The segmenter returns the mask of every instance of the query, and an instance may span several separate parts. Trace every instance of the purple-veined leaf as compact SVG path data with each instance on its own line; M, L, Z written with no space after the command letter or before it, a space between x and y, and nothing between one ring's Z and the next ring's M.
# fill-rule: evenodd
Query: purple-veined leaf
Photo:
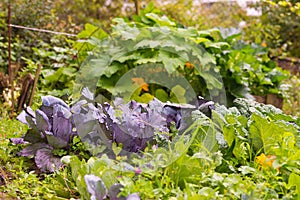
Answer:
M53 148L58 149L60 149L66 147L68 145L68 141L67 141L60 137L56 136L54 136L52 132L50 132L46 131L45 134L46 132L46 136L49 146L50 144Z
M91 175L85 175L84 178L85 182L87 186L87 189L91 196L91 200L102 200L106 197L107 193L107 190L105 185L101 179L101 178L98 177L94 175L90 174Z
M64 101L56 97L54 97L49 95L47 96L43 96L42 99L42 105L45 106L52 107L57 104L62 106L68 109L69 107Z
M29 125L26 119L26 115L27 117L28 115L25 111L24 109L17 117L16 119L25 124Z
M129 134L121 129L119 125L115 124L113 124L112 127L113 131L113 135L114 141L118 144L122 144L122 148L126 151L133 152L138 152L144 148L146 144L146 142L142 143L145 145L141 145L141 142L137 142L138 138L135 138L133 137ZM146 140L145 138L144 140Z
M108 191L108 195L110 200L126 200L126 197L122 196L118 197L119 194L121 190L122 187L123 189L123 186L121 184L117 183L115 184L114 184L110 187Z
M127 200L140 200L140 198L138 194L139 193L135 193L128 195L126 199Z
M102 106L100 104L100 108L96 108L92 103L88 103L84 100L82 101L80 101L73 106L76 108L72 109L72 110L74 114L74 116L73 116L75 124L85 123L93 120L97 120L101 123L103 123L106 116L103 112Z
M10 141L15 144L25 144L26 143L23 138L10 138Z
M48 148L52 149L52 147L45 143L36 143L34 144L33 144L24 148L24 149L19 152L19 155L22 156L27 157L34 156L36 154L37 150L41 149L42 148Z
M71 137L72 137L72 130L71 113L69 110L64 107L63 107L60 105L54 105L53 126L53 130L52 128L53 134L54 136L59 139L67 142L67 143L69 142Z
M165 118L158 112L163 108L157 108L155 102L150 106L146 104L137 103L136 101L131 101L126 104L119 104L115 111L110 105L109 110L109 117L106 121L108 124L108 126L113 133L113 137L114 141L118 144L122 144L123 149L127 151L134 152L138 152L144 149L147 145L147 143L152 143L154 134L157 131L168 131L167 124ZM115 112L120 113L121 111L122 115L120 116L115 116ZM112 123L117 122L119 123Z
M111 147L112 141L112 135L108 130L104 122L105 122L106 115L103 112L102 106L98 104L99 108L96 108L92 103L88 103L86 100L82 100L77 103L76 103L72 109L74 122L76 126L77 132L78 134L84 142L95 147L96 148L97 146L104 151L106 151L107 147Z
M167 106L165 106L163 112L164 113L166 117L167 126L169 129L173 121L175 123L175 127L178 129L179 128L182 116L180 110L177 110L171 107Z
M30 107L26 107L17 117L17 121L18 120L21 122L30 126L30 124L28 122L26 117L36 118L35 117L35 113Z
M51 127L52 128L48 117L47 116L44 112L38 109L36 111L36 125L38 130L42 132L49 131L51 131Z
M25 135L24 138L25 141L32 143L36 143L41 142L45 140L44 136L38 131L35 129L29 129Z
M61 158L55 157L53 156L51 148L41 148L37 150L35 158L35 162L38 168L43 172L53 172L57 169L58 169L63 165L60 159Z
M37 131L38 131L36 123L36 118L32 118L32 117L28 115L26 116L25 117L25 118L27 122L28 123L30 128L35 129Z
M116 118L114 109L113 108L109 103L105 103L104 106L105 110L111 121L110 123L115 123L120 124L120 123L119 119Z
M43 111L47 116L48 117L51 124L52 124L53 113L53 109L54 105L60 105L65 108L68 109L69 109L69 106L62 100L56 97L54 97L49 95L47 96L43 96L42 99L42 105L39 109Z

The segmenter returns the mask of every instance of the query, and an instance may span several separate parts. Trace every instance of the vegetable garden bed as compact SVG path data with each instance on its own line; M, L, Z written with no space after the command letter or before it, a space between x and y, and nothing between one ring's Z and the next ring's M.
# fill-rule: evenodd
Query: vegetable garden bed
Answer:
M0 143L0 194L3 198L22 199L91 199L95 200L110 199L243 199L300 199L300 122L299 118L284 114L280 109L251 100L253 94L259 95L268 94L264 102L268 103L277 95L283 95L279 86L289 74L275 65L268 56L266 49L256 45L251 45L239 40L240 34L233 30L218 29L198 30L192 27L185 28L165 17L157 15L154 8L150 6L131 22L126 19L115 18L111 34L89 23L78 36L79 40L73 43L78 52L77 57L82 64L79 68L68 55L73 53L73 49L53 48L53 52L47 53L70 61L71 65L55 69L42 69L43 86L60 87L52 93L60 94L72 90L73 103L68 103L55 96L43 95L41 101L35 102L34 109L28 106L16 117L20 121L3 119L0 125L1 134Z

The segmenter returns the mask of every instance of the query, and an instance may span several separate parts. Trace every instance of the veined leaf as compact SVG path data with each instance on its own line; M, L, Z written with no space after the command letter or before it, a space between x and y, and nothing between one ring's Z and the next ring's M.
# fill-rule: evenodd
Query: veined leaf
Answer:
M228 43L224 42L215 42L207 41L209 42L205 42L205 46L208 48L215 48L219 49L224 48L229 48L230 46Z
M102 180L98 177L94 175L90 174L92 175L86 175L84 176L85 184L86 182L88 192L91 194L91 200L102 200L106 197L107 193L107 190L105 185Z
M170 19L165 16L161 17L160 17L157 15L153 13L147 13L145 16L154 21L161 26L174 26L177 24L173 22L169 20Z
M160 46L161 44L161 42L159 41L153 40L149 40L145 39L147 40L143 40L138 43L134 46L134 49L142 49L146 47L151 48L156 48Z
M85 29L78 34L77 37L81 39L83 38L87 38L92 37L92 36L97 38L100 39L107 37L107 33L103 30L102 29L91 24L87 23L86 25L85 23Z
M284 129L274 122L270 122L266 119L264 117L260 116L257 114L253 113L251 117L251 121L252 121L249 128L249 136L251 140L251 142L255 150L259 150L263 149L266 154L274 154L274 148L277 148L273 145L282 140L282 132Z
M90 61L90 65L91 65L89 73L90 74L94 77L101 77L102 75L106 75L106 73L108 73L109 77L115 72L113 71L117 71L118 67L117 69L116 66L115 66L111 68L110 66L111 62L111 58L109 55L105 55L100 58L94 59Z
M180 58L175 57L171 57L170 52L165 51L161 50L160 49L158 56L159 60L161 60L164 65L165 68L169 74L170 74L176 71L176 69L180 66L184 66L185 62L184 60L179 57Z
M288 180L288 187L295 186L296 186L296 191L298 196L300 196L300 176L294 173L291 173Z
M54 172L54 171L59 169L62 165L62 163L58 157L54 157L52 153L52 149L46 148L42 148L38 150L37 150L35 158L35 162L38 168L43 172Z

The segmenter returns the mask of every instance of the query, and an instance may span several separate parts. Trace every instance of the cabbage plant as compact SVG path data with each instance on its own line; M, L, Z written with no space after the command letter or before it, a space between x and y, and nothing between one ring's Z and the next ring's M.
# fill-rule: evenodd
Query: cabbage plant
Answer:
M65 102L58 98L51 96L43 96L42 99L42 103L41 107L34 112L30 107L28 107L20 113L20 115L16 118L23 123L28 125L30 128L24 136L23 138L18 138L12 139L12 142L17 143L23 143L27 144L25 148L19 152L20 156L30 157L34 157L35 162L37 167L43 172L52 172L56 169L62 166L62 162L61 162L59 157L53 155L53 149L66 149L68 148L73 137L77 134L72 122L72 114L69 107Z
M93 95L86 87L82 93L81 100L76 103L72 108L74 120L78 133L82 140L90 147L89 150L95 155L107 154L113 157L115 153L112 151L115 143L121 150L121 156L129 152L138 153L144 150L147 146L162 143L166 144L171 141L174 135L182 133L191 123L191 112L198 109L210 116L213 108L213 102L202 99L198 99L197 105L169 103L164 103L155 98L147 104L137 102L133 100L127 103L120 98L116 98L112 104L107 103L101 104L96 102Z

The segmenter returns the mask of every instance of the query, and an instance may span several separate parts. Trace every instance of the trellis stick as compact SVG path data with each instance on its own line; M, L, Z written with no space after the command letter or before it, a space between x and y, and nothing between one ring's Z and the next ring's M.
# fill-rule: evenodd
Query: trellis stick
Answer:
M139 0L135 0L134 3L135 5L136 15L139 15L140 13L139 4Z
M9 81L11 88L11 100L12 104L11 109L11 114L15 113L14 112L14 88L13 71L11 63L11 29L10 25L11 21L11 5L9 0L8 2L8 67Z
M34 95L37 85L37 84L41 70L42 66L39 62L35 77L33 87L31 93L29 102L28 106L31 106L32 104L33 99Z

